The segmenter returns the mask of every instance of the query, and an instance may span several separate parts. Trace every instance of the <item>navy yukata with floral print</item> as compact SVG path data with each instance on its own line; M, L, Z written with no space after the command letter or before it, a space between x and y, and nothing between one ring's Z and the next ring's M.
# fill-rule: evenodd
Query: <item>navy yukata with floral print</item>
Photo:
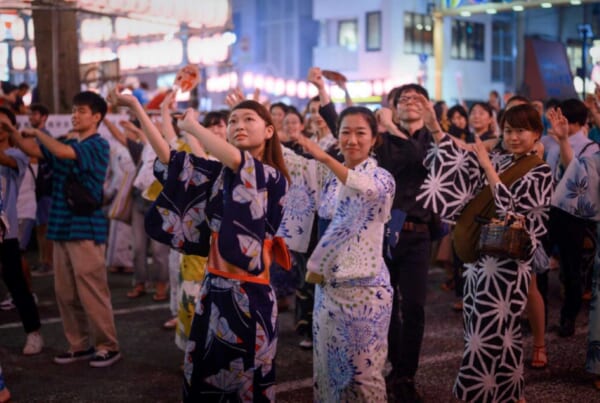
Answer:
M167 166L157 161L154 173L163 185L164 189L146 218L146 228L150 235L186 253L203 254L210 251L207 273L198 298L184 362L184 402L229 401L273 401L275 397L275 369L274 362L277 340L277 311L274 292L268 280L269 262L269 246L281 221L283 198L287 189L287 181L279 171L255 159L247 152L243 153L239 170L235 172L220 163L180 152L172 152ZM239 273L231 278L215 269L219 264L234 268ZM213 238L208 246L208 234Z

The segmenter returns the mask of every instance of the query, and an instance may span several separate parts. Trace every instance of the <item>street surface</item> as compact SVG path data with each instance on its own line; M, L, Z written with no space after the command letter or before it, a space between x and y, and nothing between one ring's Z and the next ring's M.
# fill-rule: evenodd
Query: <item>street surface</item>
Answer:
M152 302L151 293L133 301L124 296L131 286L131 275L109 274L109 279L123 359L111 368L90 368L86 362L60 366L52 363L52 357L67 348L54 298L53 276L33 278L33 287L40 300L40 314L43 320L42 331L46 345L41 355L25 357L20 354L24 341L24 334L15 311L0 311L0 362L15 402L180 402L182 352L174 345L172 333L161 328L162 323L169 318L168 304ZM451 390L462 353L461 315L451 310L450 306L454 300L453 293L442 291L439 287L445 276L440 269L432 269L430 276L425 337L417 380L418 387L427 402L451 402ZM546 339L550 363L546 370L525 370L527 402L600 402L600 392L591 387L592 376L584 371L588 308L578 318L575 336L563 340L550 331ZM311 402L312 353L296 347L301 339L293 333L293 312L283 312L280 316L280 331L277 362L278 394L278 402ZM551 272L551 290L550 327L558 322L559 289L556 272ZM530 335L525 337L525 358L530 359L532 346Z

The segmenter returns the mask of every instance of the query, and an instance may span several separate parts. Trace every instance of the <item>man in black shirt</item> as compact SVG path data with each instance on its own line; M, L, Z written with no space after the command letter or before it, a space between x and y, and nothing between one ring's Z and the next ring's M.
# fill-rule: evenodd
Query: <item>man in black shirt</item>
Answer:
M423 163L427 152L433 141L432 133L424 126L422 107L417 98L418 93L428 98L428 92L421 86L414 84L408 84L400 87L396 93L394 101L399 127L391 126L391 119L387 122L388 132L382 135L382 142L375 150L376 158L380 166L386 169L393 175L396 182L396 191L392 209L399 209L407 214L397 244L386 259L386 264L390 272L391 284L394 289L394 297L390 327L388 337L389 349L388 356L393 368L387 379L388 387L397 400L404 402L421 402L422 398L415 388L414 377L416 373L423 336L425 315L424 311L431 245L430 229L432 228L433 213L423 207L416 197L428 173Z

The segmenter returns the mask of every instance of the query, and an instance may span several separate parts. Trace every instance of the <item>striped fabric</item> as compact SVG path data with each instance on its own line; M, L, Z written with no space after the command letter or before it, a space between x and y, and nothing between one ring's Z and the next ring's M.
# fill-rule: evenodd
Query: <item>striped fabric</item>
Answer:
M50 211L47 236L49 240L60 241L83 240L92 240L98 243L105 243L107 236L107 220L102 210L98 209L90 216L78 216L73 214L66 204L64 193L64 182L70 172L74 172L77 178L97 197L102 198L102 189L107 170L109 159L109 143L97 133L80 142L72 139L63 142L73 148L77 156L77 160L60 159L56 157L44 146L40 145L45 158L53 168L52 203Z

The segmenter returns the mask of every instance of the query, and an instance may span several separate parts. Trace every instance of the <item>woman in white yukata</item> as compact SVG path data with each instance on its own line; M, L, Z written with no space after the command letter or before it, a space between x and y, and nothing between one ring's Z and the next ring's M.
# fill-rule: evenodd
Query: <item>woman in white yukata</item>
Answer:
M555 191L555 200L559 208L579 218L600 222L600 152L585 158L574 158L572 149L568 139L568 122L559 109L549 112L548 117L552 126L554 135L560 147L560 157L562 165L567 167ZM594 268L592 291L592 298L590 304L588 338L588 342L585 367L586 371L595 374L594 385L596 389L600 390L600 307L599 303L600 293L600 267L597 263Z
M506 153L493 152L489 155L481 140L477 139L474 145L463 145L441 132L427 101L423 98L419 101L428 116L425 121L437 144L424 162L430 171L418 199L424 199L424 204L445 218L458 219L473 199L479 200L484 191L491 191L489 209L499 218L503 218L510 212L525 216L525 229L531 242L525 259L514 259L481 253L471 263L465 264L464 279L464 353L454 388L454 395L462 401L499 402L524 402L523 356L522 337L520 326L521 315L526 305L534 252L540 245L540 238L547 232L545 223L552 190L551 168L535 155L535 145L541 135L543 127L539 113L531 105L518 105L506 111L501 122ZM471 223L464 223L465 228Z
M373 112L363 107L351 107L344 110L339 117L339 147L344 157L343 165L310 140L302 137L296 139L301 146L330 171L322 198L333 200L333 218L307 263L308 276L317 282L313 318L313 343L314 399L319 402L372 402L387 401L385 381L382 374L388 350L387 337L392 305L392 290L387 269L382 256L384 227L389 218L396 184L390 173L378 167L376 161L369 156L376 141L377 125ZM299 164L315 164L315 160L307 160L286 150L283 154L288 166Z

